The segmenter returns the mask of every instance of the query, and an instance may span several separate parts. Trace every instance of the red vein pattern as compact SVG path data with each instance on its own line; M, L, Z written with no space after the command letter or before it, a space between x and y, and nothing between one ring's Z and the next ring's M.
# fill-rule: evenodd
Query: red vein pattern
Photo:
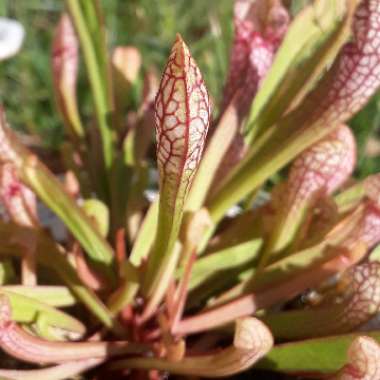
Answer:
M156 98L155 107L157 146L157 158L160 177L160 187L170 208L174 208L177 199L184 200L190 186L202 154L209 123L210 111L208 94L198 67L181 37L177 36L161 80L159 91Z
M224 91L224 95L222 109L226 108L238 90L240 92L236 103L238 108L239 119L244 118L248 111L252 100L262 80L265 76L271 66L275 52L278 46L286 32L289 21L289 16L286 10L278 0L271 3L266 0L258 0L254 2L250 0L236 0L234 8L234 17L235 35L230 56L230 67L228 76Z
M356 160L356 147L354 137L349 127L342 125L329 135L302 153L294 162L290 170L287 186L288 193L285 207L288 209L297 209L300 204L317 192L321 191L325 194L330 194L340 187L352 174Z
M342 123L346 121L364 106L380 85L380 0L363 0L356 11L353 24L353 40L344 46L329 72L322 80L315 91L311 92L308 99L309 105L307 112L311 112L311 119L322 120L326 127L333 125L338 122Z
M337 380L376 380L380 378L380 346L374 339L364 336L360 336L352 342L347 353L348 359L347 364L334 379Z
M340 296L339 303L345 304L344 313L342 316L341 324L348 327L351 330L367 322L380 311L380 263L376 262L368 262L354 267L345 272L340 281L343 292Z
M79 44L76 36L75 31L69 16L67 14L63 14L60 20L54 36L52 55L53 63L53 78L55 82L56 89L59 94L61 84L63 84L75 94L75 87L77 79L78 67L78 58Z

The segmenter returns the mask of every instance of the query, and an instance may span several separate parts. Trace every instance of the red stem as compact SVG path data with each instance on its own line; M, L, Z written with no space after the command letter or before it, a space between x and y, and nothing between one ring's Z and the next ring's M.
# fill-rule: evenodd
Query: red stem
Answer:
M188 293L188 286L190 281L191 275L191 271L194 263L196 259L196 250L193 250L186 264L186 268L178 286L176 294L176 299L174 308L174 312L172 316L172 330L175 330L177 324L178 324L182 317Z

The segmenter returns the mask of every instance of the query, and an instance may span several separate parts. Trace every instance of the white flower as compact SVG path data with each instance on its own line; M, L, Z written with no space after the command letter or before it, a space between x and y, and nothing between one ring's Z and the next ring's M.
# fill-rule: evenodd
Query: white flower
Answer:
M17 21L1 17L0 18L0 61L8 58L14 55L18 52L22 45L25 35L25 31L22 25Z

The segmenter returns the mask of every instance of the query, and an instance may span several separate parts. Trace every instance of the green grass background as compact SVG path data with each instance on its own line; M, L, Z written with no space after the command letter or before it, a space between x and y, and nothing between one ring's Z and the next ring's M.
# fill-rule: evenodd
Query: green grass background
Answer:
M141 50L144 68L154 66L161 71L176 33L181 33L187 42L203 73L210 93L215 100L219 99L228 65L228 54L232 33L232 0L102 0L111 46L128 44L137 46ZM51 40L53 31L64 5L62 0L0 0L0 16L15 18L23 24L26 30L26 37L21 53L9 60L0 62L0 100L6 107L8 118L14 128L38 134L42 137L43 143L50 147L57 147L62 139L62 124L55 110L52 88L50 61ZM351 123L356 133L359 145L359 153L357 175L361 177L370 173L380 171L380 157L368 157L365 152L368 138L377 138L380 122L379 96L376 96L370 103ZM79 77L78 97L81 102L81 109L85 114L90 112L89 88L82 70ZM296 0L302 3L306 0Z

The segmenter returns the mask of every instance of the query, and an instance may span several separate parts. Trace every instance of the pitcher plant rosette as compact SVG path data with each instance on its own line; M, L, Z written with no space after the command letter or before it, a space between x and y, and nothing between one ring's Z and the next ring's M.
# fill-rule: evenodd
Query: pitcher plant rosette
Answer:
M100 4L97 0L66 0L66 10L56 27L51 54L54 96L66 133L58 169L22 144L7 123L3 108L0 114L0 198L5 212L0 223L1 252L0 323L0 346L5 355L0 376L7 379L67 379L79 375L93 379L143 379L228 377L249 369L251 378L260 378L262 371L280 372L290 375L329 379L380 379L380 262L377 248L380 243L380 173L359 181L352 178L357 159L355 138L347 123L380 88L380 0L314 0L295 13L290 0L235 0L233 18L234 33L228 73L220 103L210 99L201 71L181 35L176 36L160 82L153 70L142 70L142 55L134 46L117 46L109 53ZM94 113L90 121L84 118L76 88L80 60L84 61ZM44 224L37 209L44 203L66 227L66 237L58 239ZM137 79L143 76L144 84L139 107L128 101Z

